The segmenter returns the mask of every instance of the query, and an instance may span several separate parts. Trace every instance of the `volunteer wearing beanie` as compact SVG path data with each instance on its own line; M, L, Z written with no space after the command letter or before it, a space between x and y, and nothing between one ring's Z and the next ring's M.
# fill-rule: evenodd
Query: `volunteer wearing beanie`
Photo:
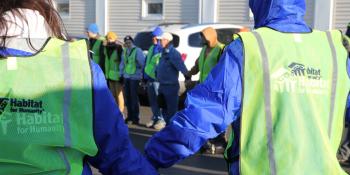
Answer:
M97 25L98 24L90 24L87 29L87 35L89 39L90 48L89 48L91 53L91 57L94 61L96 63L99 65L103 72L105 72L105 66L104 53L103 42L104 38L100 37L99 33L99 29Z
M121 57L123 49L121 45L119 43L118 45L117 36L114 32L108 32L106 36L106 39L103 44L104 46L105 69L105 75L109 85L110 90L115 100L118 105L121 112L125 111L124 110L124 99L122 91L122 84L123 80L120 76L119 70L119 66L121 61Z
M139 124L139 99L137 93L138 88L141 80L143 76L143 72L145 60L142 50L134 45L134 39L130 36L126 36L124 39L125 47L123 51L121 64L120 65L120 73L124 80L124 90L128 114L125 122L127 123L131 122L137 125Z

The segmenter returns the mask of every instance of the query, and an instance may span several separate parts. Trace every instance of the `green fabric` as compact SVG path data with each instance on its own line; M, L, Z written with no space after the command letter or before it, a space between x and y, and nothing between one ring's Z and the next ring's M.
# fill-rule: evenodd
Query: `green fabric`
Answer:
M93 156L97 155L97 147L94 141L93 132L92 80L86 41L80 41L69 43L55 39L50 39L45 47L43 51L31 57L23 57L14 58L0 59L0 85L0 143L1 147L0 156L0 174L9 175L28 175L32 174L39 175L64 175L66 174L77 175L82 173L83 165L83 160L86 155ZM63 52L65 45L69 53Z
M214 68L218 61L221 55L224 45L220 43L216 45L216 47L211 50L207 57L205 57L207 46L204 46L200 54L199 59L199 64L200 76L200 80L199 78L200 83L204 82L207 77L212 69L213 68Z
M137 51L136 48L134 48L130 51L132 52L128 55L127 54L127 49L124 49L124 62L125 66L124 68L124 72L130 75L132 75L136 73L136 55Z
M116 50L113 51L111 55L108 55L107 48L104 48L105 60L105 73L106 79L111 80L118 81L120 79L119 68L120 61L117 60L120 60Z
M341 34L338 30L331 32L335 47L337 64L333 64L333 54L325 32L315 31L309 34L280 33L266 28L262 28L255 31L261 35L268 61L262 61L264 53L260 51L257 38L252 32L239 34L244 44L245 61L244 70L244 92L241 122L240 151L240 172L244 175L268 174L287 175L301 174L314 175L345 175L337 160L336 155L341 139L344 122L344 115L347 97L350 85L346 67L347 54L342 44ZM334 100L334 110L331 114L332 90L336 86ZM271 81L266 82L267 78Z
M96 64L100 64L100 48L102 45L104 39L102 38L98 38L92 47L92 49L91 49L93 53L92 58L93 56L93 60Z
M158 64L161 57L161 53L160 53L153 55L154 46L152 45L149 49L148 51L146 63L145 69L145 73L150 77L154 79L156 79L156 75L155 74L156 67Z

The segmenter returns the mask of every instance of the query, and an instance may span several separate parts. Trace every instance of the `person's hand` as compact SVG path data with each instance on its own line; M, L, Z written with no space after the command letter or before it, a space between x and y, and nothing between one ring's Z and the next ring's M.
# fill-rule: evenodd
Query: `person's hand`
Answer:
M118 82L121 84L125 83L124 82L124 78L122 76L120 77Z
M186 74L183 76L185 77L185 81L191 81L191 77L193 76Z

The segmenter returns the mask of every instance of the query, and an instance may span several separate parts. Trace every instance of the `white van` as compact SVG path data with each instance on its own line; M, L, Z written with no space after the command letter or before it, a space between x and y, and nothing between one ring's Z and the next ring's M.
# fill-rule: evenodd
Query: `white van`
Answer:
M218 35L218 39L222 44L228 45L232 40L233 34L243 31L247 31L247 28L238 25L228 24L200 24L192 25L194 24L172 23L165 23L158 25L164 31L172 34L174 39L173 42L175 48L179 51L182 56L182 58L185 62L186 67L190 70L194 66L195 62L199 56L202 48L203 47L202 42L203 44L200 34L201 31L209 26L217 30ZM136 34L135 39L135 45L141 48L146 55L149 48L152 44L152 31L158 26L151 26L147 28ZM179 77L180 87L180 97L185 91L184 81L185 79L181 73ZM192 81L198 81L199 77L199 73L198 75L192 77Z

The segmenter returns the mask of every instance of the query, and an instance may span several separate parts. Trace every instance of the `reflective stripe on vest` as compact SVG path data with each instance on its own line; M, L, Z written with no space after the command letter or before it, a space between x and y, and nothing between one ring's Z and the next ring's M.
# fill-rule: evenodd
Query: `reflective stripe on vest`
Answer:
M100 38L99 39L98 38L92 47L92 49L91 49L93 53L92 55L93 59L93 60L96 64L100 64L100 48L103 42L103 40L104 39Z
M156 67L158 64L161 57L161 53L160 53L153 55L154 45L152 45L148 51L146 63L145 69L145 73L150 77L154 79L156 79L155 73Z
M127 53L127 49L124 49L124 66L125 64L124 72L130 75L132 75L136 73L136 56L137 50L136 48L132 48L131 52L128 56Z
M84 40L70 43L55 39L50 39L47 43L42 52L30 57L24 57L0 59L0 85L0 145L3 150L0 154L0 174L55 174L59 175L74 174L81 174L83 169L83 160L86 155L93 156L97 155L97 147L94 140L93 133L92 79L87 44Z
M257 174L278 175L306 174L313 175L346 174L339 165L336 155L341 139L347 95L350 88L350 84L346 68L347 54L341 42L341 35L340 31L327 32L314 31L308 34L290 34L277 32L266 28L262 28L252 33L243 33L239 34L244 46L245 59L244 72L244 91L241 122L240 151L240 173L244 175L253 175Z
M116 50L113 51L111 55L108 55L107 48L104 48L105 60L105 73L106 79L111 80L118 81L120 77L119 70L119 66L120 62L118 57L119 57Z
M211 70L217 63L221 55L224 45L220 43L216 45L216 47L211 50L207 57L205 57L206 53L207 46L204 46L202 50L199 58L199 62L200 78L199 80L201 83L204 82Z

